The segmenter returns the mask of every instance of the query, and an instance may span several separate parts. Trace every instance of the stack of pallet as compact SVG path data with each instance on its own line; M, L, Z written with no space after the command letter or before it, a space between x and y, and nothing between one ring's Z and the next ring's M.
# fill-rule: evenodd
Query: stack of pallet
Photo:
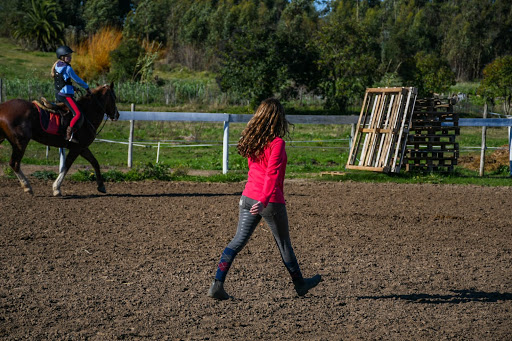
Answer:
M459 115L453 112L453 106L450 100L430 99L418 99L416 102L409 131L406 154L404 158L405 167L407 171L438 172L451 172L456 164L459 153L459 146L456 142L456 136L460 134L460 129L458 125Z

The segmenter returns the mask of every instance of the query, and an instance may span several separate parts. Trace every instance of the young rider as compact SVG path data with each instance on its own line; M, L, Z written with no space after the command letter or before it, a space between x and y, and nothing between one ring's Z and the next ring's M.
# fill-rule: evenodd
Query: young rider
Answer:
M284 196L283 188L287 159L283 137L288 134L288 125L283 108L277 99L270 98L262 102L243 132L238 144L238 152L248 159L249 170L248 179L239 204L239 220L236 234L224 250L217 268L215 278L208 292L208 296L221 300L228 299L229 295L224 291L224 282L229 269L236 256L246 244L263 217L271 229L282 258L283 262L290 275L296 291L299 296L303 296L321 281L321 276L317 275L311 278L303 278L290 241L288 219Z
M87 91L87 95L91 93L88 84L76 75L70 64L72 57L73 50L67 46L61 46L56 49L57 60L52 68L51 75L54 79L55 90L56 94L56 100L65 104L70 110L73 115L73 117L67 130L66 139L71 142L78 143L78 141L74 138L74 134L82 124L83 120L80 110L74 98L74 88L71 81L73 81L82 87Z

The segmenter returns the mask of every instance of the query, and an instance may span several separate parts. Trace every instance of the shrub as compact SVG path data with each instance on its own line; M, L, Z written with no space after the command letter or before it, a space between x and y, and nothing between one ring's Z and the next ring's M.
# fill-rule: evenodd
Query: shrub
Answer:
M125 179L125 175L123 172L116 170L110 170L102 174L104 181L109 182L117 182L124 181Z
M33 173L31 175L38 179L43 180L53 180L57 179L58 175L57 173L53 171L48 171L45 170L41 171L36 171Z
M110 56L111 58L111 70L109 76L110 79L117 82L122 81L134 81L140 79L139 69L137 69L137 61L144 52L144 50L140 45L136 39L129 39L127 40L123 40L117 49L111 52Z
M6 177L10 179L16 178L16 176L13 170L10 166L5 166L3 170Z
M71 180L76 181L83 182L90 181L94 181L97 179L93 170L78 170L78 171L71 175Z
M77 55L74 56L75 70L80 77L87 81L95 80L109 71L111 64L110 56L111 52L117 49L121 42L122 37L122 33L115 28L105 27L100 30L78 46L73 48Z

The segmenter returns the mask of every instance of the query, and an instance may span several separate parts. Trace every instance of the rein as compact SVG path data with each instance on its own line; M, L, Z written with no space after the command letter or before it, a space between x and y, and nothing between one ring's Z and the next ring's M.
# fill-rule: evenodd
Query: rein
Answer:
M108 120L108 116L107 116L104 121L102 126L99 131L96 132L96 136L97 136L99 135L106 124L106 123Z
M87 121L91 127L91 128L95 134L95 136L98 136L101 132L105 126L107 121L108 121L109 117L105 112L104 115L106 117L103 123L103 124L99 130L97 132L93 125L88 118L84 116L84 117ZM90 96L95 100L95 101L98 106L103 110L105 109L104 105L102 105L98 99L93 95ZM111 93L111 96L114 97L114 102L115 100L115 95Z

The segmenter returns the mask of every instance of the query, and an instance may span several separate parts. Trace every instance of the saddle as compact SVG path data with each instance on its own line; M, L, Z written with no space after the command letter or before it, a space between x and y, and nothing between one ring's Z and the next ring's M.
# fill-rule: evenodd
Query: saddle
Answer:
M45 97L40 97L40 101L34 100L33 103L38 107L48 112L61 115L62 116L64 116L70 113L69 108L63 103L53 103L48 101Z
M54 135L66 135L66 128L70 121L69 115L70 111L64 103L57 103L57 104L49 102L46 98L42 97L40 101L35 100L32 102L38 110L39 114L40 121L41 127L46 133Z

